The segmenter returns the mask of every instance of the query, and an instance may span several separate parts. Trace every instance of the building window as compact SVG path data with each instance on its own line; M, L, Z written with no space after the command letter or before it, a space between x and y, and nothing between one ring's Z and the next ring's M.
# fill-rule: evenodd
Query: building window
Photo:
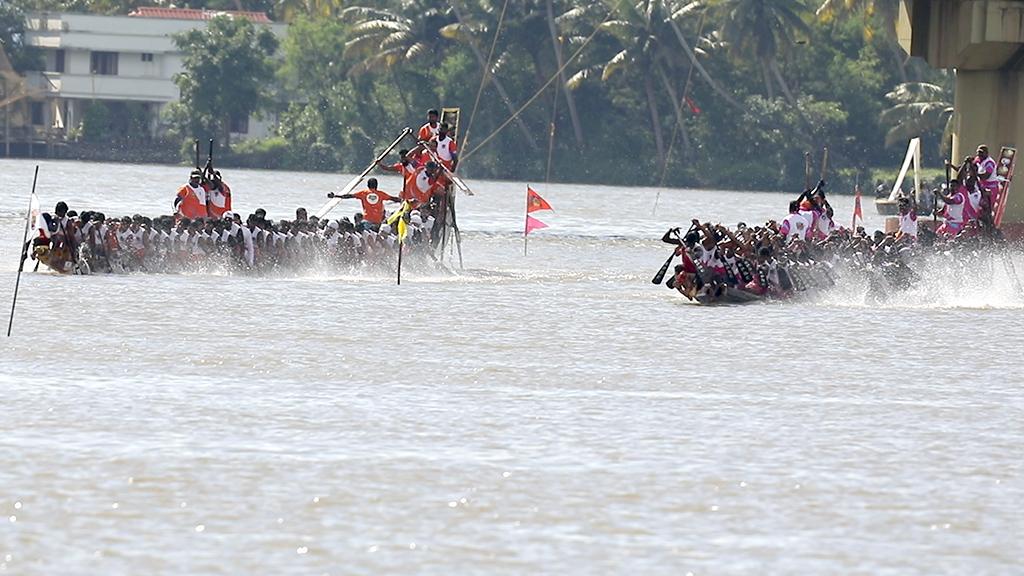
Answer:
M91 70L93 74L104 75L118 75L118 53L114 52L91 52Z
M230 123L230 132L240 134L248 134L249 130L249 120L248 116L232 116Z
M31 114L31 123L35 126L41 126L45 124L44 113L44 102L40 101L33 101L30 108Z
M65 73L65 51L61 49L55 51L55 62L54 71L58 73Z
M142 53L141 56L141 61L144 62L153 62L153 54L151 53Z

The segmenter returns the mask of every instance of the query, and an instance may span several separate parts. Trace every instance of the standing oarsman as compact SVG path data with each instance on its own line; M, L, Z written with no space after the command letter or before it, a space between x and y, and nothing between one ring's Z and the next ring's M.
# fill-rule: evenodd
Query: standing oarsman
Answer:
M192 170L188 183L180 188L174 201L174 206L175 214L180 218L196 219L208 217L207 206L207 190L202 182L203 173L199 170Z
M989 155L989 151L987 145L980 145L976 151L976 155L972 162L976 165L979 182L979 184L991 194L997 193L999 184L996 161Z
M419 141L424 142L430 141L436 137L439 131L439 113L435 108L427 111L427 122L419 130L417 138Z
M220 171L211 171L211 176L208 193L208 201L207 206L209 213L209 217L215 219L220 219L225 212L231 211L232 207L231 188L222 180Z
M440 124L438 134L436 140L436 155L444 166L450 171L455 171L458 161L457 146L455 141L452 137L447 123Z
M432 197L435 193L440 191L441 186L438 181L438 168L437 164L431 161L424 166L418 168L407 177L404 188L402 199L409 201L417 208L428 205Z
M384 219L384 201L397 202L402 200L378 189L378 182L376 178L369 178L367 182L367 189L354 193L339 195L332 193L327 194L329 198L353 199L351 198L359 199L362 205L363 215L363 219L373 225L373 229L376 230Z

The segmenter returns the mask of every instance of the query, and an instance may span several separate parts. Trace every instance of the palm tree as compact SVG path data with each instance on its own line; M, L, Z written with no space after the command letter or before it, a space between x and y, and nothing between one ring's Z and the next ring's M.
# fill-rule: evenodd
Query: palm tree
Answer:
M344 5L344 0L276 0L274 7L275 16L289 23L302 14L314 18L329 18L339 15ZM241 0L235 0L238 10L242 10Z
M687 131L680 105L681 101L669 78L678 77L682 62L674 46L671 13L668 3L664 0L607 0L608 6L614 10L617 18L605 21L599 26L617 41L619 51L601 66L601 81L608 81L619 73L628 71L631 77L641 85L647 105L659 164L663 166L666 160L665 147L655 81L659 81L663 90L670 96L676 121L683 136L684 144L688 141Z
M582 129L572 91L566 87L566 77L563 69L564 61L562 50L562 40L554 14L554 8L552 0L546 0L546 19L554 53L559 72L559 83L556 88L564 94L569 112L575 138L577 145L582 145L583 141Z
M943 133L941 150L946 146L947 136L952 133L954 107L949 98L950 94L948 89L938 85L924 82L899 83L886 97L893 104L880 115L880 122L885 126L891 126L886 135L885 145L890 146L917 136L942 129Z
M864 23L863 32L865 38L870 40L880 32L882 42L889 50L897 69L902 82L908 82L907 67L908 55L903 50L898 41L896 26L898 16L899 0L824 0L815 12L820 21L827 23L838 17L851 18L855 17L862 18Z
M399 11L358 6L347 8L339 13L342 19L355 21L345 45L343 56L355 62L348 72L354 78L368 72L387 74L399 95L407 115L412 116L412 108L408 100L407 94L399 82L396 70L402 68L429 67L429 63L435 62L443 51L444 39L439 30L452 21L450 13L443 5L423 0L404 0Z
M458 41L468 46L478 63L485 82L490 82L495 88L508 111L513 116L524 140L533 151L539 150L533 134L517 111L506 89L495 73L503 59L501 53L489 64L480 47L478 37L494 39L495 29L485 24L483 19L474 19L459 6L459 2L451 2L451 6L457 21L444 27L439 31L447 38ZM516 4L515 0L510 0L511 8L519 10L524 18L538 18L526 7ZM495 12L494 7L487 3L482 11L489 15ZM540 27L539 24L531 27L519 27L535 34ZM520 36L516 36L518 42L523 40ZM536 53L530 53L534 56L536 65Z
M809 35L810 30L804 18L808 13L807 7L798 0L725 0L717 6L722 21L721 36L728 43L734 56L753 56L760 64L767 97L774 98L774 83L778 86L791 105L796 105L796 100L785 81L778 64L778 56L784 56L791 46L796 44L794 33Z

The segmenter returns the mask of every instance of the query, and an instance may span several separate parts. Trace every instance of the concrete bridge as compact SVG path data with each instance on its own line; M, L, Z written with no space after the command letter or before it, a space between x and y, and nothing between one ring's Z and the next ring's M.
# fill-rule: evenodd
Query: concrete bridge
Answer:
M1024 147L1024 0L901 0L899 21L897 27L900 43L909 54L925 59L934 68L956 68L954 107L954 158L961 158L983 143L988 144L993 155L997 157L1000 146ZM1024 236L1024 163L1021 164L1016 184L1012 186L1004 217L1003 226L1007 233L1017 237Z

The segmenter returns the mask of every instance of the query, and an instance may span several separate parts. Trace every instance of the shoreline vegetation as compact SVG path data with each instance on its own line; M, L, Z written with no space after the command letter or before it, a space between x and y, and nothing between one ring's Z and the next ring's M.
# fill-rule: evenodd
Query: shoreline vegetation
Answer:
M807 181L817 182L822 148L829 147L828 183L831 193L851 193L858 179L865 196L871 196L878 178L891 184L909 137L922 136L925 165L941 166L946 151L939 149L952 114L952 75L908 56L897 43L894 25L898 0L839 2L835 0L732 0L685 2L678 0L473 0L456 4L438 0L371 0L317 3L262 0L186 0L180 7L264 11L290 28L283 40L243 18L214 17L207 27L176 35L184 70L175 79L182 97L163 111L156 134L147 129L144 117L129 106L114 110L99 100L92 104L60 156L83 160L189 162L192 138L217 138L222 166L330 172L356 172L403 126L419 127L428 108L461 107L462 174L470 178L569 182L637 186L800 191ZM17 67L32 69L32 47L18 46L17 22L30 10L66 10L122 15L145 3L137 0L13 0L0 7L0 36ZM232 120L254 114L277 120L273 136L257 140L232 141ZM811 177L805 175L804 152L813 155Z

